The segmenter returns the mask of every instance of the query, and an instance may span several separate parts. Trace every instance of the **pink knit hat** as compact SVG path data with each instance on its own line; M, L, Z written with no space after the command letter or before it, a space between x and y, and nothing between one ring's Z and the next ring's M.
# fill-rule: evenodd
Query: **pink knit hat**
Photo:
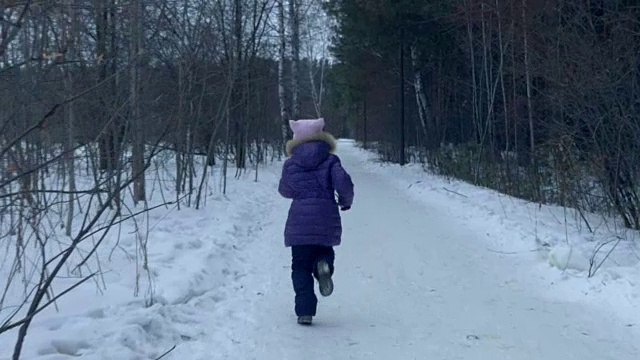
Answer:
M324 118L320 118L318 119L306 119L294 121L295 120L290 120L289 123L290 127L293 132L293 140L302 140L307 139L313 136L322 132L325 125Z

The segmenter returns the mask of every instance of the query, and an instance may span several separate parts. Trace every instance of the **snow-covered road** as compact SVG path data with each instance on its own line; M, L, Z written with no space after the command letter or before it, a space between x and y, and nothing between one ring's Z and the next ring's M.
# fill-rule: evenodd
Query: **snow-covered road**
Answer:
M335 293L329 298L321 298L314 327L302 327L296 324L293 312L293 294L290 283L289 250L282 247L282 227L289 202L279 199L273 200L271 216L253 255L256 266L253 272L242 280L246 294L239 301L247 301L247 319L224 324L234 345L223 348L207 348L206 343L186 344L172 356L177 359L189 354L192 359L448 359L519 359L544 360L593 359L630 360L639 358L637 336L621 319L612 317L578 303L552 302L540 295L531 276L531 264L517 256L507 256L487 250L487 244L468 226L452 218L441 204L430 205L418 202L390 183L393 179L368 171L357 149L342 145L339 153L347 170L351 172L356 186L356 200L352 211L343 216L345 228L342 245L336 249Z

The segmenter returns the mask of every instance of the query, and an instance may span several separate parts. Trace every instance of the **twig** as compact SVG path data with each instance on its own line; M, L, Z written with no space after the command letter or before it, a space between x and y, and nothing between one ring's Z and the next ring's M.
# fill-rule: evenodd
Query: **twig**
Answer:
M82 230L76 236L67 250L64 251L60 259L52 271L46 277L42 274L39 282L38 288L28 310L27 315L23 321L18 331L18 339L14 348L13 359L16 360L20 358L23 344L27 334L28 329L34 316L44 308L39 306L42 301L46 291L51 285L57 275L79 244L96 224L108 208L108 205L102 205L98 210L91 220L89 220L89 211L84 217ZM105 204L109 204L116 195L114 193L109 196ZM134 180L129 180L124 186L129 186ZM59 297L67 293L65 291L57 297ZM45 263L43 266L46 267Z
M541 249L537 248L539 249L534 249L530 250L513 252L508 252L490 249L487 249L487 251L500 254L511 255L517 255L525 253L536 252L541 251Z
M7 197L23 196L29 194L45 194L68 195L94 194L100 192L105 193L109 192L107 190L98 188L82 190L71 191L63 190L41 190L37 189L25 191L21 191L9 193L7 193L0 195L0 198Z
M173 202L169 202L160 204L140 211L132 214L126 217L122 218L117 221L117 214L113 217L109 224L96 229L93 231L85 235L82 240L92 236L102 231L110 228L114 226L122 223L137 216L156 209L164 206L176 204L174 200ZM96 251L99 246L104 239L106 234L104 234L98 242L98 245L93 248L89 253L76 267L76 269L85 264L91 257ZM186 195L179 199L183 199Z
M91 274L62 292L37 309L28 311L31 312L21 320L16 322L9 325L4 326L0 328L0 333L5 332L30 321L31 321L33 317L48 307L58 299L65 295L95 276L97 272ZM44 287L37 291L45 291L49 287L44 288ZM24 336L20 338L24 341Z
M164 353L159 357L154 360L159 360L166 356L167 355L174 350L177 346L178 345L174 345L174 346Z
M579 207L578 206L577 210L579 213L579 214L588 228L589 232L592 233L594 232L588 221L585 216L581 208Z
M469 197L465 195L452 190L450 190L445 187L442 188L447 191L458 195L463 197L467 198Z
M620 236L616 236L617 239L613 239L600 244L596 248L590 260L589 278L593 277L599 269L604 263L622 240L624 239ZM607 253L600 263L594 268L595 261L595 257L604 246L615 241L615 243L612 247Z
M2 42L0 42L0 56L4 56L6 48L8 47L9 43L11 43L18 34L18 33L22 28L22 24L25 17L28 12L32 2L32 0L28 0L24 5L21 11L16 23L6 22L13 26L12 31L7 34L3 34Z

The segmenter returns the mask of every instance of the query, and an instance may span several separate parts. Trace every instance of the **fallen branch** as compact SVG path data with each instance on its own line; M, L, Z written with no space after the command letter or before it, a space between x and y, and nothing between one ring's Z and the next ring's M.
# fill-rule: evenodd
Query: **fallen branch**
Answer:
M467 198L469 197L465 195L452 190L450 190L445 187L442 188L447 191L458 195L463 197Z
M512 255L516 255L520 254L533 252L537 252L543 250L538 248L539 249L534 249L530 250L513 252L508 252L490 249L487 249L487 251L499 254Z
M167 355L174 350L177 346L178 345L174 345L174 346L164 353L159 357L154 360L159 360L166 356Z

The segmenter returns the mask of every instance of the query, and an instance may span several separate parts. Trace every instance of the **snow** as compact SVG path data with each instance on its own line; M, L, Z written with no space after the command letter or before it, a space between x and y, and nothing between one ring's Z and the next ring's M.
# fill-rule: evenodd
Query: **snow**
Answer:
M351 211L343 213L344 230L343 244L336 248L335 294L321 299L313 327L301 327L295 323L290 275L290 251L283 246L282 233L289 203L276 192L281 163L261 167L257 183L251 173L229 183L227 196L220 195L214 175L204 210L165 208L154 210L148 219L138 219L138 225L149 237L149 272L139 271L140 294L136 298L136 242L135 223L122 224L120 250L112 252L117 235L108 238L100 258L106 286L99 292L94 284L85 284L59 301L59 311L45 311L31 327L23 359L154 359L176 346L164 359L554 359L638 359L640 289L636 284L640 271L635 234L586 214L596 234L590 234L573 213L557 207L532 204L458 181L449 181L424 171L417 165L402 167L375 162L375 156L346 141L341 141L337 152L356 183L356 200ZM606 244L597 255L597 264L617 245L593 277L588 277L593 249L617 237L623 238ZM0 359L10 358L15 332L0 335ZM154 303L149 305L149 290L153 295Z
M538 280L530 288L551 301L571 301L582 302L597 306L599 311L611 313L633 328L640 327L640 289L636 279L640 279L640 250L639 233L626 229L614 220L606 219L594 214L584 214L595 233L589 233L588 228L575 211L557 206L540 205L504 195L492 190L475 186L456 180L448 180L425 171L420 165L399 166L380 163L373 154L357 149L358 162L370 172L389 178L389 183L412 198L431 206L437 206L458 224L474 231L486 246L484 251L497 253L509 261L526 262L531 273L528 277ZM594 265L589 265L593 257Z
M244 318L247 308L237 309L239 282L254 260L248 256L254 251L256 236L263 226L262 218L267 215L273 191L272 186L277 179L276 165L260 171L260 182L254 182L254 174L250 170L238 180L232 179L236 169L230 169L227 196L220 193L220 168L209 178L206 205L201 211L183 206L178 210L175 206L153 210L148 217L140 216L113 230L100 248L99 257L103 277L98 280L98 286L88 283L65 296L57 303L58 311L50 308L37 317L30 329L23 353L23 359L65 359L71 356L92 359L143 359L156 358L175 345L212 336L225 326L220 320L231 321ZM0 359L8 359L12 354L16 331L0 335ZM149 234L148 271L143 270L139 247L141 234L136 229ZM148 190L152 198L151 205L161 200L158 178L149 178ZM63 279L54 285L57 290L72 284L75 279ZM171 192L172 181L163 185L164 196L176 198ZM165 159L167 169L172 174L172 161ZM6 275L2 274L0 287L5 288ZM3 264L0 270L8 271L8 264ZM4 321L5 312L0 317Z

